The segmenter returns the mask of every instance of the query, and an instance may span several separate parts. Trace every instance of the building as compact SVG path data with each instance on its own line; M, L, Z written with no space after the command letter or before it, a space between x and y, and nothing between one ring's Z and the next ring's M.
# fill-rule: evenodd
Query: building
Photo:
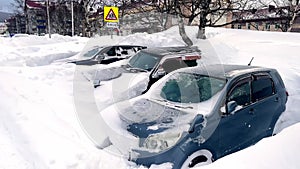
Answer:
M8 28L6 24L4 22L0 22L0 34L2 34L6 32Z
M290 20L293 18L286 13L288 7L282 7L278 8L268 7L270 8L259 9L255 9L247 10L242 12L240 11L232 12L227 15L227 22L232 24L230 24L226 26L227 28L238 29L246 29L250 30L267 31L272 31L285 32L289 29L290 25ZM300 20L299 16L295 18L295 22L292 26L291 31L296 32L300 32Z
M46 12L46 7L45 2L32 1L28 0L26 1L25 12L27 16L27 28L26 33L30 34L34 34L41 35L46 33L46 17L47 19Z
M8 19L7 20L7 25L8 29L7 29L11 35L16 34L21 34L26 33L26 18L24 14L18 14L14 16L13 16Z

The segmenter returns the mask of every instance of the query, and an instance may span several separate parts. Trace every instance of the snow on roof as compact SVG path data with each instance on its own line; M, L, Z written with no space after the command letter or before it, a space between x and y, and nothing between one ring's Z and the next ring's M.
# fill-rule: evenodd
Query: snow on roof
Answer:
M36 2L38 1L32 1L26 0L28 1L24 1L26 2L26 6L29 8L43 9L47 6L45 6L45 2L40 1Z

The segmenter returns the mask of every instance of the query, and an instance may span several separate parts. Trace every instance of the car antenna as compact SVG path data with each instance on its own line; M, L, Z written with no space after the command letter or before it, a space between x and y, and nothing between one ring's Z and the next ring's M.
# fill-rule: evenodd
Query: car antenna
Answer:
M251 66L252 60L253 62L254 57L253 56L248 64L248 66Z

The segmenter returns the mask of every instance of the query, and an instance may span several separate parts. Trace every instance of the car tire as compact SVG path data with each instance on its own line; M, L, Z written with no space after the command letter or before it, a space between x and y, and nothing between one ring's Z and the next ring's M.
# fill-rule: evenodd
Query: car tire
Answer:
M193 153L189 156L188 156L184 162L181 167L181 169L187 169L201 166L211 164L213 161L213 156L211 152L203 149L204 150L200 150Z

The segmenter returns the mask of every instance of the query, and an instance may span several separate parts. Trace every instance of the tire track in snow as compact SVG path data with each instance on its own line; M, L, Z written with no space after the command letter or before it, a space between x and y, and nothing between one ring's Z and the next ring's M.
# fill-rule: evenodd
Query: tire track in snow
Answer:
M5 157L6 161L6 166L3 168L7 169L11 167L14 168L18 168L21 166L27 169L35 169L37 168L42 169L47 168L42 162L38 155L34 152L29 143L29 140L26 135L23 131L21 125L26 119L22 118L21 114L22 110L19 109L17 100L21 98L17 95L19 94L14 91L14 87L4 81L0 81L0 99L1 97L0 106L0 121L1 127L0 125L1 136L1 141L5 140L4 144L0 144L0 149L6 148L9 154ZM6 80L6 81L10 79L7 75L7 72L4 76L1 71L0 75Z

